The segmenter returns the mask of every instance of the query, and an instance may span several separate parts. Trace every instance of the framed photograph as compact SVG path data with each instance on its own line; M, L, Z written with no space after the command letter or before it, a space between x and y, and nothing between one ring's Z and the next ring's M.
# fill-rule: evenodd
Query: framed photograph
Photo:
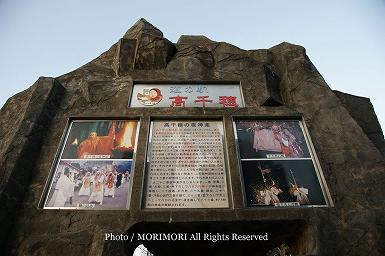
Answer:
M280 160L265 161L255 160L249 161L241 161L242 173L246 195L247 206L264 206L268 205L277 206L289 206L316 205L327 206L321 187L318 181L315 169L311 160L294 160L290 161Z
M204 121L200 120L186 121L187 120L180 121L175 120L171 121L153 121L151 125L151 130L147 157L144 208L229 208L224 145L224 133L222 121Z
M73 208L71 207L90 209L126 209L129 191L129 187L131 178L132 160L114 160L89 161L79 160L61 160L58 165L53 177L50 190L46 202L45 208Z
M138 121L90 121L76 121L72 122L69 132L61 157L63 159L132 159L135 145L137 125Z
M55 163L45 190L42 197L43 209L85 209L106 210L111 209L123 210L128 208L131 186L131 181L133 166L133 160L135 156L139 123L137 120L74 120L69 123L68 129L65 132L65 138L60 148L59 154Z
M238 120L234 122L235 135L237 142L239 156L246 204L247 207L264 206L303 207L324 207L333 205L318 161L310 140L301 121L297 120Z
M276 158L310 158L309 150L302 130L298 121L286 120L288 121L270 120L260 120L254 121L246 120L244 121L239 121L235 122L236 129L240 154L240 159L253 159Z

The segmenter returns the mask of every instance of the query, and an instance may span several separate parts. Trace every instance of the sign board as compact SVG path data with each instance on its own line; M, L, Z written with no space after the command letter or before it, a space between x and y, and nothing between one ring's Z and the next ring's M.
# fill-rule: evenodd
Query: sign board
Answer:
M234 123L240 158L247 207L262 206L327 206L327 198L325 197L326 185L324 185L321 178L322 174L316 164L315 158L309 146L309 138L306 138L301 122L294 120L239 120Z
M224 140L223 123L219 121L153 121L148 152L145 192L145 208L229 208L227 188L224 149Z
M49 188L44 203L44 209L127 209L129 195L132 167L132 163L135 153L136 143L138 128L138 121L102 120L99 121L81 120L72 121L66 133L66 138L60 150L60 155L58 160L54 167L52 176L49 182Z
M130 107L188 107L211 108L211 107L218 108L234 108L244 107L244 103L240 85L238 84L226 84L222 85L218 84L201 84L203 85L194 84L134 84L130 103Z

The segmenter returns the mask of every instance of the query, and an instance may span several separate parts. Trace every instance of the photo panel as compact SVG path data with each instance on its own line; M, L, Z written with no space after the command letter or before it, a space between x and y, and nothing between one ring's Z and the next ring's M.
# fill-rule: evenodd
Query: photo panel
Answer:
M321 181L322 172L317 164L317 160L314 153L310 151L310 138L307 138L300 120L236 120L234 124L243 181L243 185L247 207L266 206L328 206L330 202L330 198L326 198L327 189L323 179Z
M327 205L320 185L317 176L316 171L311 160L272 160L268 161L258 160L241 161L247 207L260 206L292 206L315 205Z
M228 208L229 206L226 176L223 122L219 121L153 121L148 149L148 155L146 167L146 178L144 208Z
M132 160L61 160L58 165L52 179L45 206L45 208L62 208L93 209L126 209L127 207L132 167Z
M72 120L65 132L65 139L58 151L58 159L51 171L51 175L42 197L40 205L45 209L82 209L105 210L123 210L127 209L130 197L132 169L133 169L133 160L135 155L139 122L136 120Z
M235 122L236 130L236 134L238 139L240 155L240 159L253 159L276 158L310 158L309 150L302 130L298 121L294 120L243 120Z
M105 121L76 121L72 122L70 129L61 158L66 159L132 159L135 147L136 133L138 122L136 121L122 121L109 120Z

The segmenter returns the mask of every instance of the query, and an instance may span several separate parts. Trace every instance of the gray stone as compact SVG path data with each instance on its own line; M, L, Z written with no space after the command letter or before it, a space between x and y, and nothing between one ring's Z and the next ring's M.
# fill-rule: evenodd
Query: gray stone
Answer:
M266 91L266 98L262 104L260 105L265 106L283 106L282 102L280 86L280 81L278 75L276 75L272 69L267 66L264 66L266 83L265 81Z
M214 60L212 54L207 48L199 46L186 44L177 44L177 52L171 61L167 65L166 71L169 76L187 80L197 80L201 79L206 80L212 79L213 75Z
M137 40L129 39L125 39L123 38L119 40L116 53L113 64L114 70L117 76L121 76L128 75L129 71L133 69L134 67L135 56L136 52Z
M153 35L155 37L163 38L163 33L157 28L147 21L144 19L142 18L136 22L133 27L132 27L127 31L123 37L123 38L128 39L139 39L137 38L141 35L139 34L145 33L151 35Z
M334 90L334 92L358 124L373 143L380 151L385 156L385 142L383 132L376 116L372 105L369 98L362 97L356 96Z
M136 53L134 68L140 70L160 69L164 69L173 56L175 52L175 46L171 42L166 39L155 36L151 34L141 33L138 38Z
M38 80L30 89L23 92L24 97L20 94L15 98L27 98L27 106L20 102L21 110L12 100L8 101L2 110L2 119L7 116L8 124L7 129L14 130L13 137L9 132L7 137L2 137L3 145L7 148L4 152L0 159L0 171L1 175L0 184L0 203L4 206L0 210L0 216L3 223L0 233L0 248L5 246L10 230L13 225L21 204L24 198L26 188L31 181L32 175L34 172L34 164L39 154L45 131L51 124L51 119L56 113L56 106L63 95L64 91L62 86L55 79L40 77Z
M177 42L178 46L179 45L183 44L201 46L207 46L213 44L217 43L216 42L211 40L205 36L201 35L181 35Z

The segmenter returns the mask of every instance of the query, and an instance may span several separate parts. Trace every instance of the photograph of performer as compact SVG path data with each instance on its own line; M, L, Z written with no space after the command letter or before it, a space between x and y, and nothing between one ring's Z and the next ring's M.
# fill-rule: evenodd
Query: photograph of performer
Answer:
M107 174L105 184L104 196L108 196L113 197L115 196L116 176L114 172L112 171Z
M96 203L102 205L103 201L104 177L105 179L104 173L101 171L97 171L94 177L93 182L92 191L90 196L88 200L88 202L92 203Z
M135 145L137 126L138 121L72 121L69 132L61 158L64 159L98 159L102 158L121 159L132 159Z
M298 186L295 178L293 174L292 170L290 170L291 178L292 179L290 182L290 194L296 197L296 201L301 205L310 203L309 199L307 195L309 192L309 190L308 189L301 186Z
M58 207L64 208L109 209L126 209L129 193L130 182L123 182L124 177L130 177L132 162L131 160L78 160L61 160L54 175L46 201L45 208ZM120 177L120 185L118 182L118 177Z
M102 155L106 155L111 156L112 154L113 143L114 137L114 124L113 124L108 135L106 136L98 136L96 132L92 132L90 133L88 138L81 143L80 144L77 151L77 158L88 158L89 156Z
M79 196L90 196L91 178L92 180L91 173L89 172L87 172L85 176L82 179L82 185L79 191Z
M266 205L275 205L276 203L280 203L280 201L278 197L278 194L282 193L282 190L278 188L274 185L270 186L264 186L263 189L258 191L259 192L261 197L257 197L258 204L259 203L263 203Z
M258 120L256 121L237 121L236 124L237 134L239 145L241 159L266 158L309 158L310 156L303 133L298 121Z
M278 195L283 192L282 191L275 183L270 174L271 170L267 168L262 170L261 165L258 165L258 171L260 171L263 181L263 185L261 185L259 191L258 189L254 192L258 193L256 195L256 199L258 203L268 205L275 205L275 204L280 202ZM268 179L265 177L268 176Z
M64 207L65 204L69 198L73 195L74 185L73 181L70 178L70 171L68 167L64 169L64 173L63 174L59 174L60 176L56 184L53 198L54 198L53 206L58 207Z
M241 162L247 205L248 207L267 205L280 206L284 203L296 203L293 205L327 205L311 160L251 160Z

